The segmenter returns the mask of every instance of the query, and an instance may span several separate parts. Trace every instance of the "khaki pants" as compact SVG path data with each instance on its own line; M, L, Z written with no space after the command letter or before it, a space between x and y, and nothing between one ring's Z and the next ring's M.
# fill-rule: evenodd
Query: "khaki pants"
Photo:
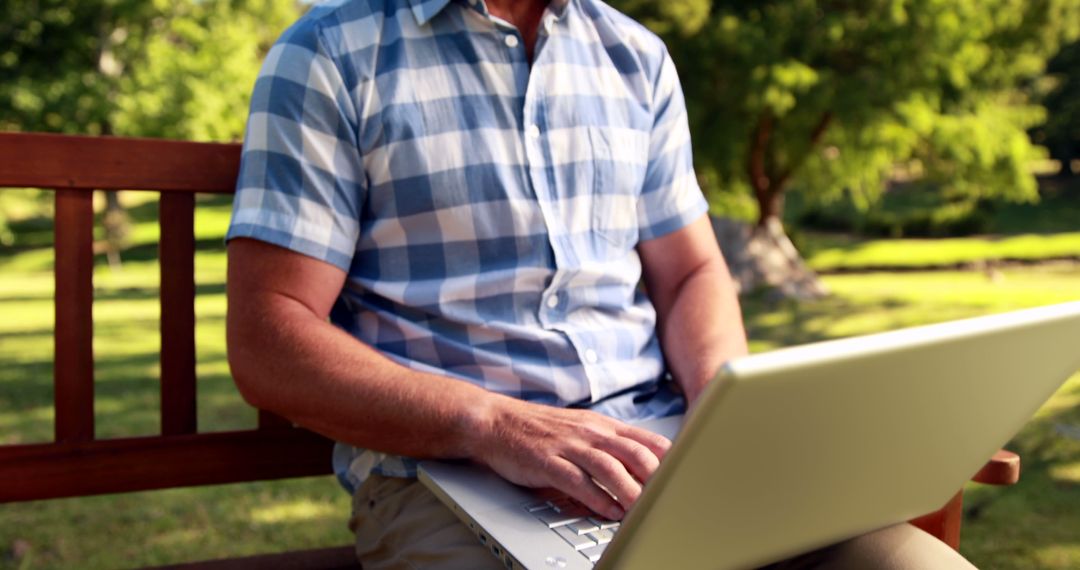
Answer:
M457 569L494 570L504 567L447 508L417 480L371 475L356 492L353 505L354 511L349 526L356 534L356 551L359 560L365 570L392 569ZM972 569L972 565L942 542L908 524L900 524L768 566L769 570L817 569L873 569L877 570Z

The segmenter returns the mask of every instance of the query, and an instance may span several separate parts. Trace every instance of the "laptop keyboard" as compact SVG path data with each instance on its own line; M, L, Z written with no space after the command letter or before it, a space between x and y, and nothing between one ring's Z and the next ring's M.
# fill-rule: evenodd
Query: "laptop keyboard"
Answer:
M562 497L526 505L525 509L558 535L593 564L599 560L606 547L611 541L619 527L620 522L604 519L594 514L585 506L567 497Z

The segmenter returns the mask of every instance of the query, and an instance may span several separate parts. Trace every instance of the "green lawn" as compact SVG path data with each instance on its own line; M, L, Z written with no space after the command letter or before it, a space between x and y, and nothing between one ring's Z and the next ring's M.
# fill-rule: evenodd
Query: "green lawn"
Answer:
M344 527L350 501L331 476L304 479L0 505L0 568L116 568L171 563L216 557L349 544L352 534ZM127 195L135 222L122 271L112 273L99 258L95 274L96 425L98 438L153 434L158 429L159 327L158 282L156 204L138 195ZM32 247L0 253L0 375L0 442L23 443L50 441L52 433L52 254L49 248ZM228 375L224 341L225 296L224 291L225 257L222 237L228 218L228 202L219 198L201 202L197 211L197 291L198 419L201 432L253 427L256 421L255 411L243 404ZM19 243L46 244L50 228L26 224ZM10 555L17 542L29 546L29 553L17 561Z
M799 244L810 266L817 271L828 272L874 269L872 270L943 268L987 262L998 263L1006 261L1025 262L1059 259L1080 259L1080 231L1049 234L1023 234L1003 236L924 239L876 239L856 238L840 234L824 234L808 233L800 236ZM1076 227L1080 228L1080 219Z
M330 477L40 502L0 506L0 568L116 568L348 543L348 500ZM864 333L1080 298L1080 267L1062 266L1006 268L994 280L979 272L874 273L826 276L834 296L817 302L769 304L763 297L745 301L747 323L755 352L785 345ZM1074 377L1012 442L1025 460L1022 483L1007 490L971 488L968 501L970 513L964 529L964 552L981 568L1080 568L1080 442L1062 435L1080 430L1080 377ZM98 437L154 433L157 425L157 267L153 253L155 205L149 201L131 208L137 222L122 272L112 273L100 259L95 278L95 352L97 360ZM6 443L46 441L51 437L52 281L50 252L38 238L20 241L20 249L0 251L0 440ZM197 224L199 423L202 431L254 426L255 414L241 402L229 380L224 347L224 254L220 239L228 217L228 205L219 199L199 204ZM11 554L17 544L29 552L17 560ZM22 236L49 229L29 225Z

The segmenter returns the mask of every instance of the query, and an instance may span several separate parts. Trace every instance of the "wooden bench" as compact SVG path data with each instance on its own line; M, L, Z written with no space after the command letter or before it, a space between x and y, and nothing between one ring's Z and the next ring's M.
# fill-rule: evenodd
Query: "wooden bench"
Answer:
M194 236L195 193L232 194L239 166L240 145L136 139L0 133L0 188L41 187L55 192L55 349L54 370L55 442L0 446L0 503L330 474L331 441L260 410L257 429L199 434L196 423ZM92 192L96 190L140 190L160 193L161 435L101 440L95 438L94 412ZM357 566L350 546L182 565L176 568L336 568ZM912 521L956 549L959 543L962 497L959 492L943 509ZM976 481L993 484L1013 484L1019 476L1019 458L1002 451L975 476Z
M240 145L28 134L0 134L0 187L31 187L55 190L55 335L54 382L55 442L42 444L0 446L0 503L330 474L331 441L268 413L259 411L257 429L198 434L196 422L194 232L195 193L232 194L239 166ZM94 412L92 192L100 189L160 192L160 235L161 435L105 440L95 439ZM232 561L225 567L330 568L357 566L351 546Z

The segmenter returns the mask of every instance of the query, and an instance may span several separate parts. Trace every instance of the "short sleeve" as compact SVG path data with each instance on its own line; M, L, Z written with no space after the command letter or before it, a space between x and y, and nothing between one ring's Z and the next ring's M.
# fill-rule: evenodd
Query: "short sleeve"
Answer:
M641 195L637 205L640 241L653 239L683 228L708 211L708 205L697 182L693 164L690 135L684 97L673 61L665 50L654 90L654 121L650 137L648 162Z
M318 26L302 20L282 36L269 52L256 82L252 98L231 222L226 240L243 237L257 239L328 262L348 272L359 235L359 223L366 185L360 150L357 143L357 112L337 66L323 47Z

